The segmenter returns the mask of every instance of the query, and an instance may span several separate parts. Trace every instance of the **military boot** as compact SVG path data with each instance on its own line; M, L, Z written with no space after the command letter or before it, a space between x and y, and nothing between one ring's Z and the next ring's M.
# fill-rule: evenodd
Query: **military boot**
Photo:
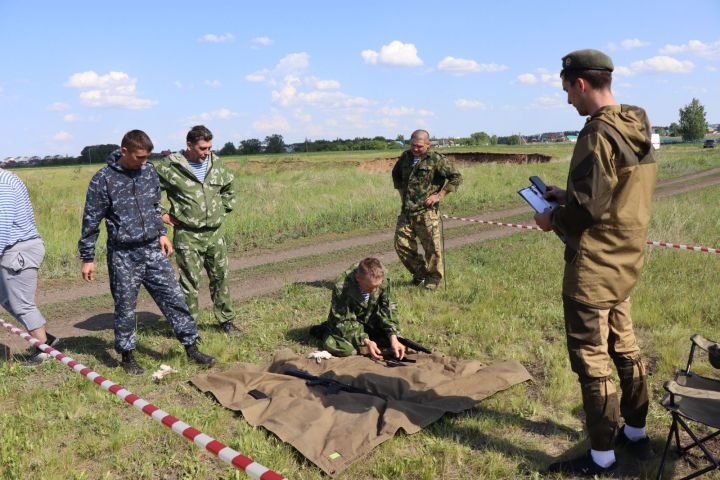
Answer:
M185 346L186 353L188 357L196 363L202 365L208 366L212 366L215 362L215 358L209 355L203 353L199 351L196 344L195 344Z
M122 358L121 365L126 372L132 375L144 375L144 370L137 362L134 357L132 349L131 350L121 352Z

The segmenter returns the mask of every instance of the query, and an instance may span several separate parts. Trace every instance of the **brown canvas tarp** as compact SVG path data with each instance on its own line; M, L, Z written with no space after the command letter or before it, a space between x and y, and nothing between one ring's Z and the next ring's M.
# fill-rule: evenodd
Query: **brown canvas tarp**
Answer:
M456 413L471 408L484 399L515 384L532 379L526 369L517 361L503 361L487 366L472 360L461 360L436 353L411 355L418 363L394 367L359 356L326 360L321 364L299 356L287 349L276 354L272 364L264 366L241 363L226 372L195 376L191 382L202 391L211 393L223 406L241 413L251 425L264 427L295 448L329 475L339 474L378 445L391 437L401 428L408 434L416 433L448 412ZM314 375L321 375L370 391L373 395L343 392L328 394L323 386L307 386L305 380L280 373L289 367L304 370ZM253 389L262 392L268 398L256 399L247 393Z

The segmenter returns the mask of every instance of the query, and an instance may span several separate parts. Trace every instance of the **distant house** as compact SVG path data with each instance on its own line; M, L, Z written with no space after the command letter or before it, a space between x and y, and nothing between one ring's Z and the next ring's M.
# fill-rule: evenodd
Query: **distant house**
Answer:
M572 143L576 143L578 138L578 135L567 135L566 137L567 141L571 142Z

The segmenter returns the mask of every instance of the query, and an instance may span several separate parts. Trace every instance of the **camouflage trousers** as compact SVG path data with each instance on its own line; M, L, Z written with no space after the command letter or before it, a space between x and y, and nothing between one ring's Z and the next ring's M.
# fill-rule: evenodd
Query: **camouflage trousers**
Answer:
M199 312L198 295L202 270L204 268L208 276L210 293L213 303L213 310L214 316L219 323L235 320L229 288L229 263L226 242L220 229L194 230L175 227L173 242L176 253L176 261L179 271L179 282L190 310L196 318Z
M634 334L630 311L630 298L607 310L597 309L577 302L567 297L563 297L567 344L572 369L578 376L581 387L586 421L592 448L596 450L612 450L614 439L619 427L619 416L623 417L628 426L644 428L649 404L646 373L640 357L640 352ZM619 402L616 388L610 377L612 372L609 363L611 358L617 369L623 398Z
M425 279L426 284L439 284L443 275L443 263L440 224L440 217L437 209L431 209L416 215L401 213L398 218L394 238L394 246L399 258L415 279ZM418 251L418 239L424 252L424 258Z
M371 324L369 325L364 325L356 321L354 335L343 335L343 331L326 322L322 325L326 327L326 333L322 339L321 348L329 352L336 357L346 357L355 354L360 346L356 346L348 337L353 336L364 331L369 336L371 340L375 341L381 349L386 348L390 345L388 336L380 329Z
M136 318L135 311L140 285L144 286L172 327L177 338L184 345L190 345L196 342L198 338L197 326L187 306L168 258L161 253L157 240L140 246L109 246L107 255L110 286L115 305L114 320L115 350L119 352L136 349Z

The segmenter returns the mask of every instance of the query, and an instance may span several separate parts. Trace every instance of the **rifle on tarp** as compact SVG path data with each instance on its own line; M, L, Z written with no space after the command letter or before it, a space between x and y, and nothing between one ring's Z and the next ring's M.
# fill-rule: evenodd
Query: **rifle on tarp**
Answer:
M377 396L379 395L364 389L340 382L331 378L312 375L309 372L291 367L284 370L284 374L292 376L306 380L306 385L311 386L315 386L320 385L325 386L325 394L328 395L336 394L341 391L345 391L351 393L356 393Z

